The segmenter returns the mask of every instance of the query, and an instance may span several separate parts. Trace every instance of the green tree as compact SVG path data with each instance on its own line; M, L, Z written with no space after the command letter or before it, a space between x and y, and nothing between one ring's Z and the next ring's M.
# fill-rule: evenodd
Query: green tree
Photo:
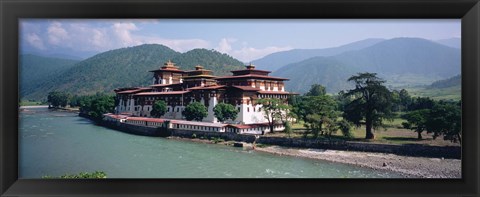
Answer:
M442 135L444 136L444 140L449 140L453 142L457 142L461 144L462 140L461 131L461 108L458 104L441 102L434 105L429 114L428 118L426 122L426 128L428 132L433 132L435 137Z
M207 109L204 105L198 102L193 102L188 105L187 105L185 109L182 113L183 116L185 116L186 120L191 121L191 120L202 121L203 118L207 117L208 114Z
M305 125L309 130L309 131L313 133L315 138L321 135L327 134L328 135L332 134L335 123L340 113L336 109L336 102L332 97L327 95L322 96L314 96L306 97L304 101L304 109L306 116L305 120ZM324 125L330 128L323 128Z
M396 112L398 112L402 110L401 99L400 100L400 95L399 91L395 90L393 90L391 95L392 99L391 100L392 106L392 110Z
M153 104L152 109L150 113L152 117L159 118L165 114L167 110L167 104L162 100L158 100Z
M285 122L284 127L284 129L285 127L284 132L287 133L288 137L291 137L291 135L293 132L290 122L286 121L288 122Z
M282 113L287 113L289 112L283 110L288 109L288 105L283 102L282 100L275 98L265 98L263 99L259 99L257 102L262 105L261 109L263 110L264 116L267 120L269 125L270 131L270 132L274 133L274 126L277 122L281 121L280 118Z
M353 138L354 137L351 131L351 127L352 127L350 123L347 120L343 119L337 122L338 126L342 133L344 137L351 138Z
M47 97L47 101L51 107L56 108L62 107L66 107L69 101L69 99L70 95L64 92L60 92L54 91L53 92L49 92Z
M115 105L115 101L113 96L103 95L97 95L91 100L89 108L88 115L97 120L99 120L103 118L103 114L107 113L111 113L114 112Z
M412 100L409 106L408 105L408 110L411 111L422 109L432 109L433 107L436 103L437 102L428 97L419 97L412 99Z
M430 111L429 109L420 109L422 110L417 110L409 112L403 115L402 118L406 120L408 122L403 122L402 124L404 128L409 129L415 131L418 135L417 139L422 139L422 134L421 134L425 129L426 131L426 124Z
M355 84L355 89L349 90L345 95L353 100L345 106L344 118L359 126L364 121L366 128L366 139L374 139L374 135L371 128L376 128L383 125L382 123L383 119L393 119L392 106L391 99L392 101L392 93L383 85L385 81L377 77L375 73L360 73L349 78L348 81L353 81Z
M306 97L305 96L293 95L288 98L288 102L291 107L292 117L295 117L297 122L297 123L301 120L305 120L307 115L305 109L306 109L304 100L305 100Z
M310 90L304 95L307 96L321 96L326 95L326 88L323 86L319 84L312 84Z
M401 89L399 93L401 108L402 106L401 110L403 110L407 109L410 104L411 106L412 101L412 97L409 94L407 90L403 89Z
M239 111L232 105L231 104L223 103L218 103L213 109L215 117L219 120L217 121L223 122L229 119L234 120L236 119Z

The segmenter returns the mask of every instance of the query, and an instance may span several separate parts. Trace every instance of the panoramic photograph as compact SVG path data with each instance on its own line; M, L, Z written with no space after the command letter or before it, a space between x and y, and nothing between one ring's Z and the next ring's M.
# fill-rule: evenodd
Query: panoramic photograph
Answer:
M462 179L461 19L200 19L21 19L19 23L19 130L19 179L202 178L310 178L332 179L345 178L401 179L424 178Z

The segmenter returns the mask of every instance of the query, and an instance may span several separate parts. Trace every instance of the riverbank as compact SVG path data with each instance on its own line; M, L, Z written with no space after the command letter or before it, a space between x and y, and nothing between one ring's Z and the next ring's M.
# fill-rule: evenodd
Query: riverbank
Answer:
M268 146L266 147L256 147L255 151L265 152L274 154L307 158L323 160L354 165L374 169L383 170L387 170L404 174L409 178L461 178L461 160L457 159L448 159L434 158L401 156L392 154L349 151L314 149L310 149L289 148L277 146Z
M245 149L268 153L287 156L298 157L328 161L346 164L378 170L385 170L402 174L409 178L461 178L461 160L457 159L425 158L427 157L411 157L392 154L364 152L332 150L304 148L295 148L276 146L271 146L261 147L257 146L253 149L251 143L245 143ZM182 141L190 141L200 143L209 143L213 145L214 141L205 139L194 139L175 137L167 137L170 139ZM226 141L217 143L218 144L232 146L233 142Z
M323 160L353 165L372 169L385 170L403 174L407 177L412 178L461 178L461 162L460 157L441 150L449 150L453 147L427 147L415 145L395 145L370 143L334 141L324 141L316 139L296 139L273 137L265 137L261 136L257 138L251 135L244 135L232 133L193 131L178 129L167 129L161 132L158 128L141 125L135 125L116 123L108 123L108 121L104 121L104 126L110 126L114 129L124 131L131 133L135 130L134 134L144 134L152 133L152 136L160 136L167 137L171 139L184 140L206 143L213 143L233 146L234 141L239 142L243 142L244 147L248 149L252 147L252 141L263 145L258 145L254 150L275 154Z

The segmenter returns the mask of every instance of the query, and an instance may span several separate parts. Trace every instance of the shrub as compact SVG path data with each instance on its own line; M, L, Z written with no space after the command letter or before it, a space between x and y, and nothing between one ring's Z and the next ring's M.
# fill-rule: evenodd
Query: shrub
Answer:
M353 138L354 137L352 132L351 131L351 127L352 127L350 123L346 120L342 120L338 122L338 126L340 129L344 137L351 138Z
M53 179L57 178L66 179L96 179L107 178L106 173L102 171L96 171L92 173L85 172L81 172L78 174L67 174L57 177L50 176L46 175L47 176L42 176L42 178L47 179Z

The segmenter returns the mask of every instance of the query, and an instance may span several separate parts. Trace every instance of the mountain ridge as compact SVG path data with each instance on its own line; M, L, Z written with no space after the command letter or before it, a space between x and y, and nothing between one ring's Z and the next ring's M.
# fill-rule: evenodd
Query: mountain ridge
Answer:
M273 75L278 75L287 78L297 78L286 83L286 89L293 91L306 92L310 86L315 82L327 87L327 92L336 93L350 86L345 83L347 78L339 73L347 73L351 76L357 72L374 72L386 80L388 85L393 87L410 84L422 84L427 85L438 79L447 78L460 73L460 50L439 44L428 40L416 38L393 38L395 39L386 40L366 48L354 51L349 51L333 56L320 58L316 57L287 65L274 72ZM333 75L338 75L336 78L338 85L327 85L333 82L327 81L321 78L331 79ZM325 65L330 65L328 72L315 72L322 68L317 68ZM335 61L338 69L330 66ZM298 73L303 73L304 77L298 75ZM315 80L309 79L313 77L318 79Z
M321 56L330 56L339 54L344 52L353 50L357 50L373 45L377 43L385 40L386 39L372 38L362 40L339 46L335 47L315 49L295 49L287 51L278 52L270 54L262 58L252 61L252 64L254 64L260 69L275 71L286 65L293 63L302 61L312 57Z

